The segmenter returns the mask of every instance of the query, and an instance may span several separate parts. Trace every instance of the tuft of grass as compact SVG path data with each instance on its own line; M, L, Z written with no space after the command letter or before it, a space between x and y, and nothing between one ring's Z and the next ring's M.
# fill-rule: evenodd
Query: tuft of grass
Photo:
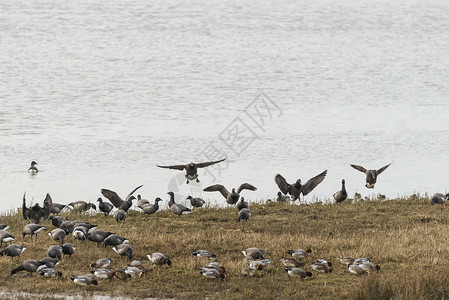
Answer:
M46 234L53 228L49 221L44 221L47 231L38 234L37 240L22 239L22 228L28 222L22 218L20 210L9 212L0 216L0 222L12 226L8 231L15 236L16 242L27 248L20 258L0 257L0 272L1 291L32 293L29 298L47 294L66 295L78 294L87 297L102 295L133 298L152 297L156 298L269 299L277 298L290 299L312 298L317 299L449 299L449 277L446 273L449 266L449 214L445 205L430 205L429 195L417 195L413 197L402 196L394 200L379 200L375 197L353 203L332 204L326 205L319 203L296 205L266 201L262 204L251 203L252 217L248 222L236 222L237 211L235 207L208 207L194 210L192 214L178 217L167 211L160 211L148 217L137 211L130 211L126 220L118 224L112 217L105 217L101 214L88 215L67 212L61 215L70 220L81 220L98 225L100 229L111 231L128 238L134 250L134 258L141 260L150 271L140 278L124 281L116 279L99 281L99 286L83 287L71 283L70 276L89 274L89 264L99 258L110 256L113 260L111 268L122 268L129 262L126 258L118 256L111 248L98 248L90 241L73 241L71 234L66 237L66 242L74 243L77 249L73 256L64 258L56 268L63 273L62 279L46 279L36 274L31 277L22 272L9 277L10 271L26 259L40 259L45 256L49 246L57 243ZM316 259L325 259L333 263L333 272L329 274L313 273L313 280L303 280L289 277L279 261L280 257L288 257L286 249L311 248L314 255L307 257L305 269ZM254 277L243 277L240 272L248 264L240 251L249 247L259 247L268 251L272 264L263 271L258 271ZM223 281L207 279L198 273L198 268L206 264L209 260L196 258L191 252L198 249L210 250L226 268L227 279ZM344 265L339 263L338 256L367 257L382 267L379 273L360 276L350 274ZM146 255L152 252L162 252L172 260L172 267L151 265ZM26 299L28 294L19 294Z

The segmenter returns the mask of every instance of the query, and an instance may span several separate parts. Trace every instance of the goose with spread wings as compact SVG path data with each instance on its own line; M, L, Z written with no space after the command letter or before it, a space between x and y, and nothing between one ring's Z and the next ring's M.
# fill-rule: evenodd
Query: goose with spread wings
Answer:
M237 203L240 197L240 192L245 189L253 191L257 190L257 188L252 185L248 183L244 183L240 185L236 192L235 188L233 188L230 193L223 185L218 184L207 187L202 190L205 191L211 192L215 191L219 191L225 198L227 203L232 205Z
M391 163L377 170L368 170L365 168L359 165L350 164L352 165L350 166L357 170L366 174L366 185L364 185L368 188L373 189L375 184L377 181L377 176L390 166L392 162Z
M132 200L137 198L131 195L138 189L144 185L140 185L130 192L124 200L119 197L116 192L106 189L101 189L101 192L103 195L105 197L117 208L124 210L126 212L132 205Z
M48 219L50 215L50 211L52 204L52 199L49 194L47 194L42 207L37 203L33 206L29 208L26 207L26 194L25 192L23 198L22 213L23 217L25 220L29 219L34 223L39 224L41 220L41 218L44 218L44 221Z
M304 184L301 184L301 179L297 179L297 181L293 184L288 184L284 177L279 174L275 175L275 181L282 193L286 194L290 194L293 201L300 199L300 195L306 196L308 194L319 184L323 181L327 173L327 170L310 179Z
M226 158L220 160L208 162L196 163L191 162L191 163L184 165L177 165L165 166L157 165L158 167L163 168L175 169L179 170L183 170L187 171L185 176L187 179L186 183L188 184L190 179L191 180L196 180L196 182L199 182L197 171L198 171L198 168L202 168L221 162L225 160Z

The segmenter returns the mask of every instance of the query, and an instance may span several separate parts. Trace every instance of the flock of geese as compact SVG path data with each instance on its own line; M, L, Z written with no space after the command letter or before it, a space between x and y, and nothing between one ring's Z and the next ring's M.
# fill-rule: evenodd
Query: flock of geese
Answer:
M75 254L76 248L73 244L65 242L66 237L71 234L74 240L87 240L103 247L111 247L114 252L129 259L130 264L120 269L109 269L112 258L101 258L90 264L90 274L70 277L73 282L80 285L98 285L98 279L115 277L122 279L133 277L140 277L148 271L139 260L133 260L133 250L128 239L115 233L100 229L96 226L80 220L71 221L57 215L65 209L70 208L77 211L97 210L97 205L83 201L72 202L66 205L53 202L51 196L47 194L42 207L37 203L30 207L26 206L26 194L24 194L22 208L23 218L32 222L25 225L22 232L23 240L28 234L31 238L47 228L41 224L41 220L50 220L55 228L47 234L58 244L48 247L47 256L39 260L27 260L12 270L10 276L22 271L36 272L45 277L59 277L63 274L54 268L63 257ZM106 216L112 213L114 219L118 222L125 221L128 210L133 206L133 200L137 200L136 206L149 216L159 210L159 202L164 201L158 197L152 203L138 195L136 199L133 195L142 185L134 189L123 199L112 190L101 189L101 194L110 201L108 202L98 197L98 209ZM325 179L327 169L304 183L299 179L289 184L286 179L278 173L274 178L279 190L276 200L280 201L300 199L301 193L304 197ZM251 211L248 204L240 194L244 190L256 191L256 187L248 183L244 183L230 191L221 184L217 184L204 188L205 192L220 192L229 205L236 205L238 212L237 221L250 219ZM313 253L311 249L297 249L285 251L290 256L279 259L288 275L303 278L312 278L312 273L303 269L306 264L307 257ZM242 251L248 264L242 271L242 276L250 276L270 266L271 260L267 258L268 252L259 248L249 248ZM225 279L226 275L225 267L217 262L217 257L206 250L197 250L192 253L199 258L207 258L209 262L198 271L207 278ZM362 274L374 272L381 269L367 258L341 257L340 262L346 265L348 271L355 274ZM16 239L6 230L10 227L0 223L0 243L11 243L0 252L0 256L19 257L27 249L17 244L11 244ZM197 170L226 160L222 159L217 161L179 165L157 166L163 168L185 170L187 182L194 180L199 182ZM367 169L358 165L350 166L366 175L366 187L373 189L378 177L391 163L379 169ZM193 212L190 208L175 202L174 192L168 192L169 198L168 204L170 211L179 217ZM332 263L321 258L309 263L309 269L319 273L332 273ZM164 265L171 266L171 260L161 252L147 254L150 262L155 265ZM347 199L347 193L345 189L345 180L342 179L342 188L333 195L336 202L340 203ZM205 203L204 199L188 196L191 206L197 208L202 207ZM443 203L449 198L449 194L435 194L431 203ZM32 174L38 174L37 163L32 161L28 171Z

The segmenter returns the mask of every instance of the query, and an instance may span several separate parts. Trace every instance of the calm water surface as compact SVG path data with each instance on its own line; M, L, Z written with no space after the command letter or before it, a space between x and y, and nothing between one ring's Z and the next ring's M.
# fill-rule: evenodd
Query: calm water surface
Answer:
M190 193L199 194L200 188L219 182L230 189L248 181L259 188L255 193L247 191L242 194L251 201L273 197L278 190L273 179L280 172L288 181L306 180L328 168L328 177L305 199L328 198L339 189L341 179L345 177L349 193L381 193L391 197L418 192L447 192L449 91L447 85L449 69L449 3L445 1L338 1L285 1L281 6L275 1L70 1L0 1L0 212L20 208L23 192L27 193L28 203L42 201L48 192L55 202L66 203L77 200L96 201L102 187L112 189L124 196L137 185L145 184L138 192L150 200L158 196L167 199L167 190L176 190L178 200ZM156 168L155 164L176 164L214 159L228 156L227 163L200 173L201 184L187 186L180 172ZM350 167L349 163L378 168L394 160L393 164L381 175L374 191L364 188L364 175ZM31 160L37 160L40 171L35 177L26 172ZM224 204L220 193L203 193L213 203Z

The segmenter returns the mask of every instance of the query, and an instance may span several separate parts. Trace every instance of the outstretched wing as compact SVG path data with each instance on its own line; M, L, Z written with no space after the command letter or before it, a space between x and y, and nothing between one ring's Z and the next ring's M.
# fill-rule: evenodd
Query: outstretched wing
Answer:
M378 170L377 169L377 174L379 174L389 167L392 163L391 161L391 163L383 167Z
M50 214L51 207L53 202L51 196L47 193L46 197L44 201L43 210L43 217L46 221L49 218Z
M22 214L24 219L27 220L29 218L29 214L30 210L26 207L26 199L25 197L26 193L24 193L23 197Z
M285 195L288 193L289 193L291 186L292 185L288 184L284 177L279 174L278 173L275 177L275 181L279 188Z
M212 185L203 189L203 191L213 192L214 191L218 191L226 198L228 197L229 193L227 189L222 185L218 184L214 185Z
M225 160L227 158L222 159L217 161L206 162L198 163L196 164L198 168L202 168L205 167L221 162Z
M301 186L301 191L304 196L311 192L315 187L323 181L327 173L327 170L324 171L316 176L308 180L305 184Z
M101 189L101 192L105 198L106 197L115 207L119 208L124 202L115 192L107 189Z
M143 186L144 185L141 185L137 187L128 194L125 200L126 201L130 200L129 199L136 190Z
M157 167L164 168L175 169L179 170L183 170L185 167L185 165L179 165L165 166L157 165Z
M257 188L252 185L248 183L245 183L241 184L237 191L237 193L239 193L244 189L252 190L253 191L257 190Z
M367 170L363 167L358 165L355 165L351 164L350 166L357 170L359 170L361 172L366 173Z

